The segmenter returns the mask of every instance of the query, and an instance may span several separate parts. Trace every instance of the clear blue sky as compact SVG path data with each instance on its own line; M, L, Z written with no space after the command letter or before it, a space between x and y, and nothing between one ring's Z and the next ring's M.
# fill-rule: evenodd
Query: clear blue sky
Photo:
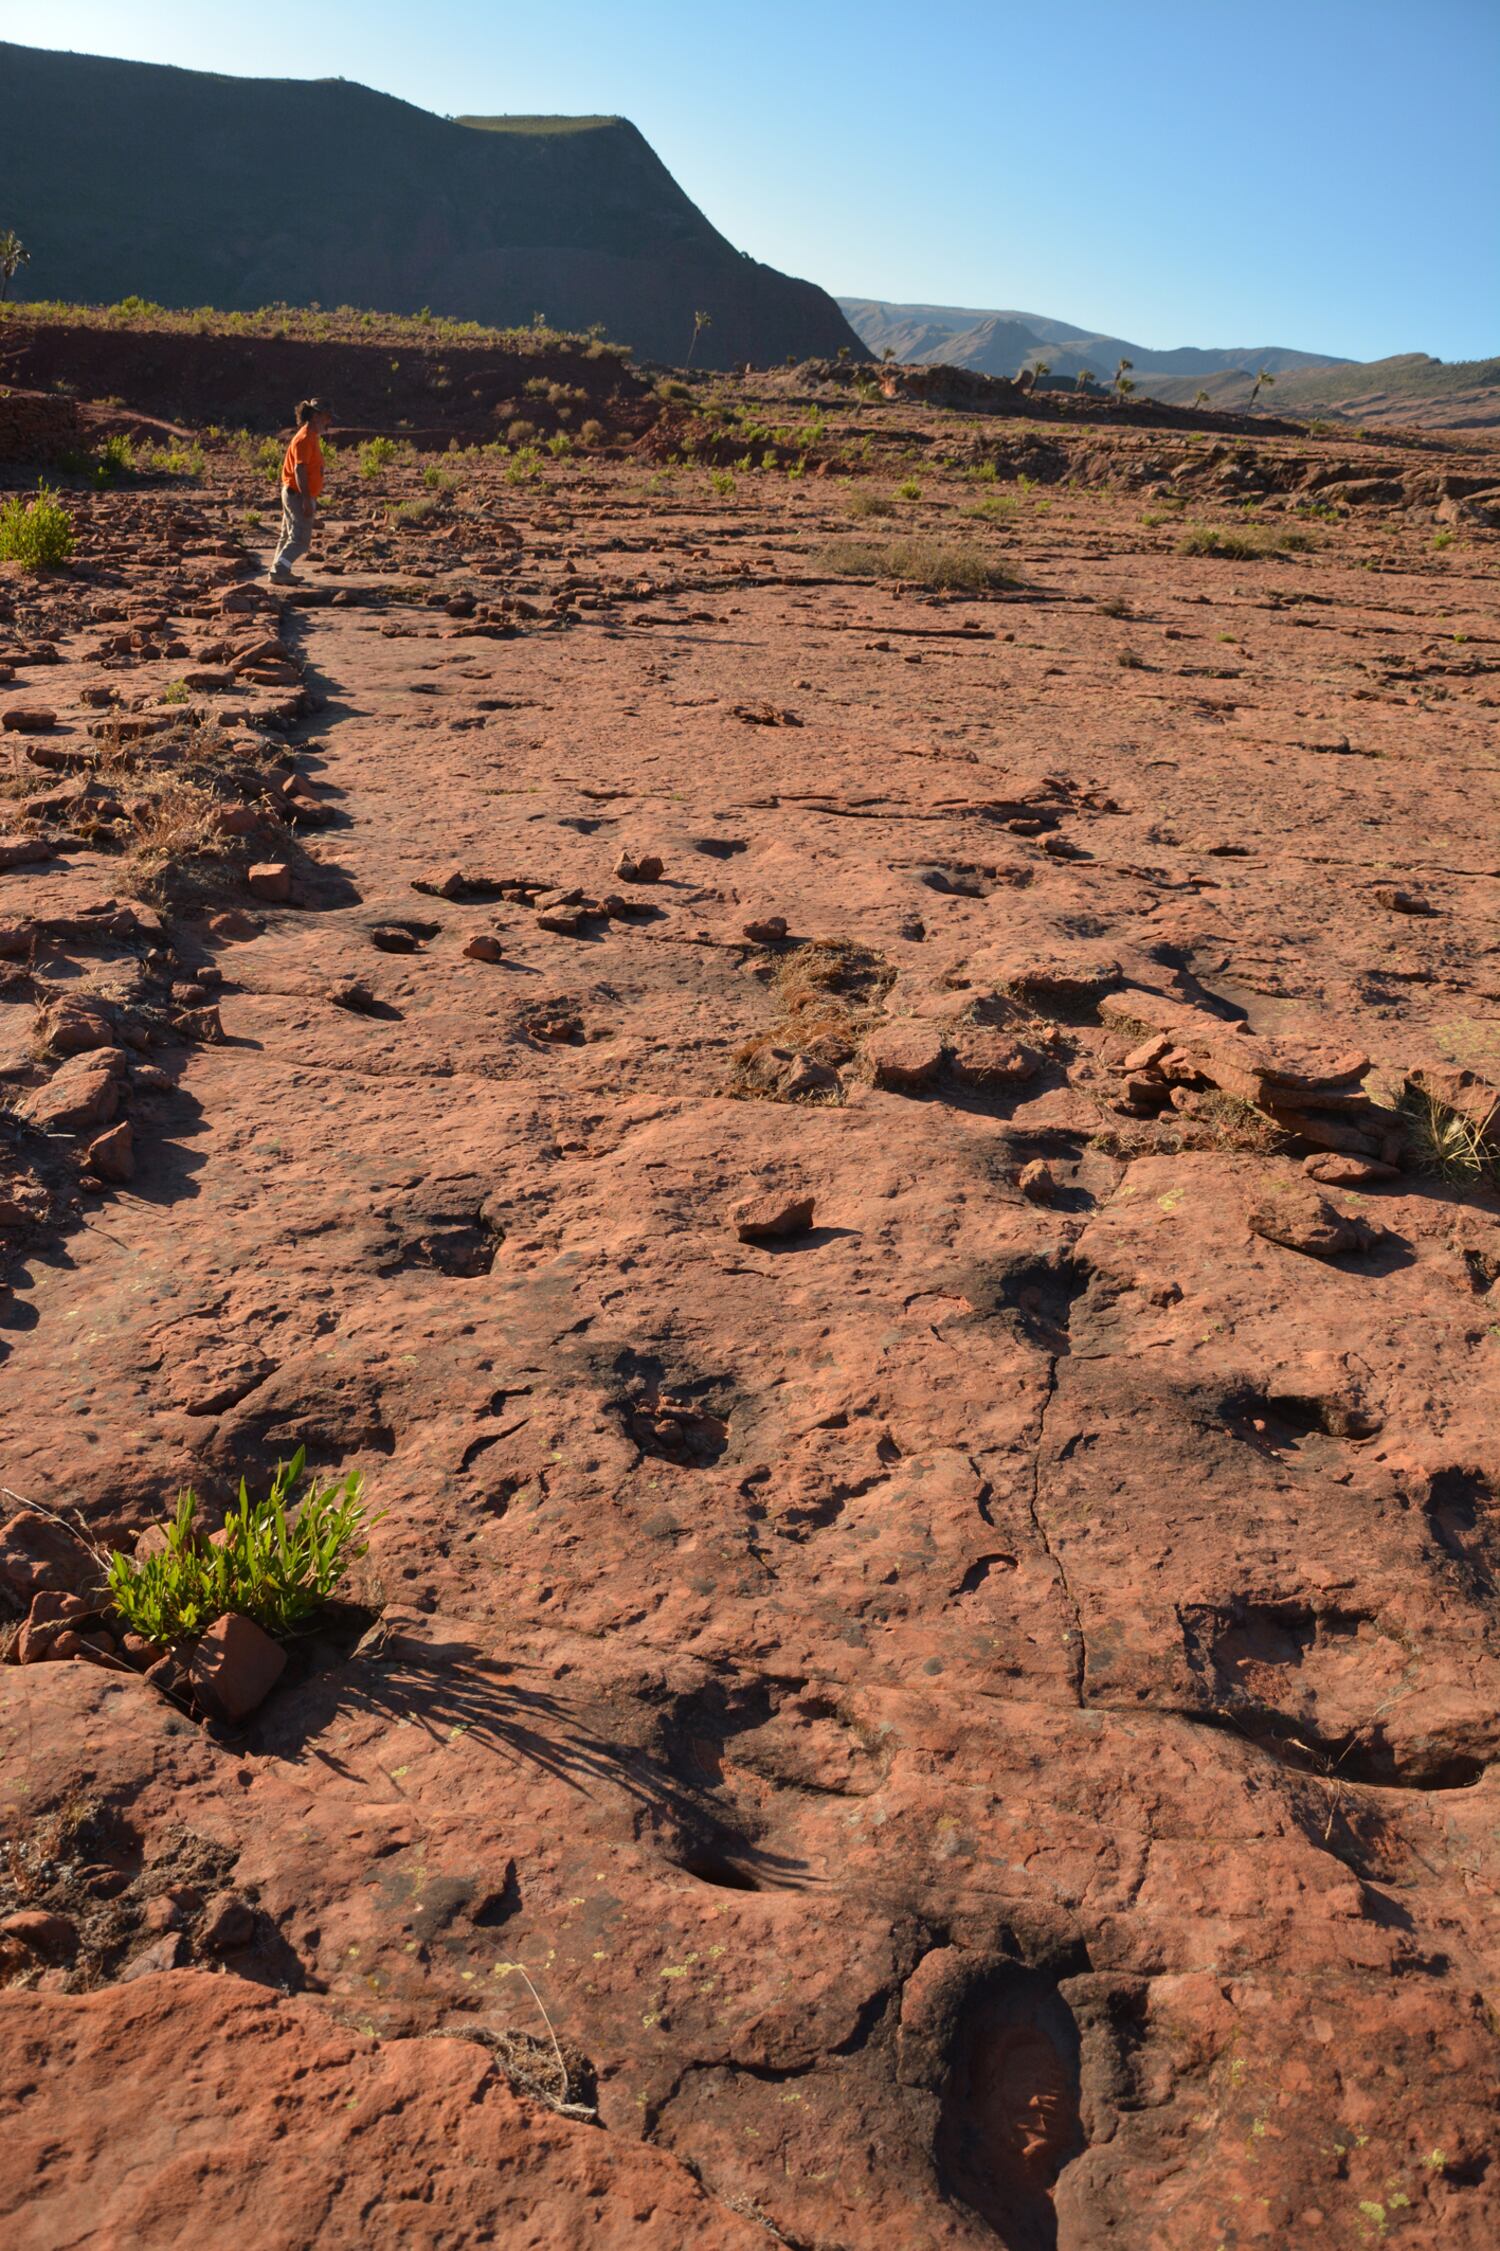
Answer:
M0 0L0 35L13 41L243 74L352 77L438 112L611 112L630 116L721 232L758 257L845 294L1032 310L1156 346L1277 343L1362 357L1418 348L1452 359L1500 353L1500 0L1302 0L1297 7L1240 0L1029 0L946 0L763 0L753 6L670 0L273 0L226 8L195 0Z

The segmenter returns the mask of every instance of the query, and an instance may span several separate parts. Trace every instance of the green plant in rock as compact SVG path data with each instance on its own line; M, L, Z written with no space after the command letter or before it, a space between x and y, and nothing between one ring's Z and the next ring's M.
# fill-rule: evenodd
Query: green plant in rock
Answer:
M377 436L361 445L358 452L359 473L366 479L374 479L395 461L399 450L396 441L384 436Z
M159 447L147 449L141 457L140 466L152 473L196 479L202 475L205 463L202 448L177 446L170 448Z
M93 480L100 487L112 486L134 471L135 465L133 453L128 439L123 433L114 433L104 440L94 461Z
M368 1520L358 1471L331 1487L313 1483L294 1514L288 1512L306 1460L300 1446L289 1463L278 1463L266 1498L252 1501L243 1478L219 1540L210 1543L194 1532L196 1498L190 1489L181 1493L161 1551L138 1558L116 1551L107 1562L107 1582L114 1605L129 1628L156 1647L165 1647L201 1633L219 1617L232 1613L248 1616L270 1633L284 1637L298 1628L329 1599L354 1561L366 1552Z
M920 500L922 491L921 484L914 479L908 478L895 488L896 497L905 501L915 502Z
M1015 514L1017 502L1012 495L993 495L962 510L964 517L991 522L1004 522Z
M75 536L73 520L56 491L39 481L35 497L27 501L16 495L0 509L0 561L14 561L29 569L65 563L74 552Z

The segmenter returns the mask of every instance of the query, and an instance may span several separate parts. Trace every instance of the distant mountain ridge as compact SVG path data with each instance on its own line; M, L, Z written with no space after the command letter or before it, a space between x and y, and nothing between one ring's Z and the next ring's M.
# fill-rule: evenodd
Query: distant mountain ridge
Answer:
M843 296L837 302L861 340L879 357L889 348L897 359L909 362L965 366L993 376L1013 377L1025 367L1045 360L1054 376L1075 377L1083 370L1109 381L1122 357L1130 359L1137 373L1180 377L1265 368L1276 375L1283 370L1344 365L1337 355L1301 351L1281 346L1183 347L1156 351L1121 338L1019 310L992 310L890 302Z
M723 367L861 350L829 294L739 253L694 205L634 126L622 118L440 117L348 80L246 79L0 43L0 225L14 227L32 253L24 284L36 297L107 303L135 294L171 306L248 310L277 301L410 313L422 310L497 326L524 324L540 311L554 327L593 327L655 359Z
M1164 403L1191 407L1206 393L1207 404L1230 411L1246 410L1257 374L1265 369L1275 382L1260 395L1261 409L1290 414L1325 413L1339 420L1457 429L1500 427L1500 359L1448 363L1415 351L1369 362L1275 346L1182 347L1161 351L1028 312L895 303L844 296L836 300L853 328L876 357L889 352L906 363L954 365L1005 378L1044 361L1053 380L1075 380L1084 369L1103 385L1112 382L1121 358L1130 360L1136 385Z

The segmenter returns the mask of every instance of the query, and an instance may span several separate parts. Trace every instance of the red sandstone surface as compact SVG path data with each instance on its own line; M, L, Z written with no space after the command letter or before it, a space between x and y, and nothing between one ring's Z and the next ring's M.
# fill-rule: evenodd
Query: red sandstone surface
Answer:
M708 475L615 452L511 482L491 455L362 481L347 453L302 587L265 594L241 475L213 450L202 482L80 497L81 553L66 573L0 578L0 718L9 724L0 883L3 1608L0 1684L0 2214L15 2245L652 2246L1169 2251L1496 2241L1500 1208L1492 1183L1425 1170L1411 1105L1485 1135L1500 1061L1496 456L1389 444L996 428L923 405L839 403L867 473ZM364 1470L380 1521L346 1596L245 1721L211 1721L99 1612L89 1558L47 1510L127 1548L191 1482L210 1520L301 1443L323 1471ZM1023 583L954 593L842 577L834 541L912 536L970 548ZM1310 544L1259 558L1179 553L1192 524L1246 525ZM921 493L851 521L904 474Z

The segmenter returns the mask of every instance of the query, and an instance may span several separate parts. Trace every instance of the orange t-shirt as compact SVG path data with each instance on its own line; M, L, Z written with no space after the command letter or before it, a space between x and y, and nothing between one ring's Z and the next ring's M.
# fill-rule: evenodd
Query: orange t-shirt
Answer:
M282 469L282 483L284 487L296 487L296 471L300 465L306 468L306 491L312 498L321 495L324 480L323 459L318 434L309 424L298 429L285 454Z

